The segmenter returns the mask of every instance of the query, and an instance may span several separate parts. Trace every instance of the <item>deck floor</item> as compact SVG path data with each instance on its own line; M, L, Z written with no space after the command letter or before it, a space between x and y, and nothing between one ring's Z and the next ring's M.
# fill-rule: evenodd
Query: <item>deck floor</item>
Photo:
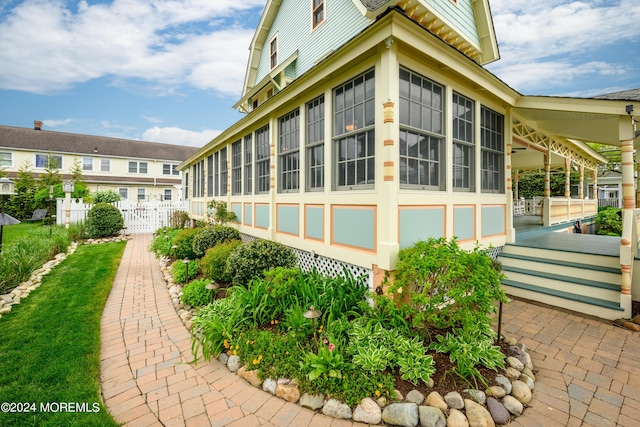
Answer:
M557 232L541 230L535 233L530 233L525 237L520 238L516 237L516 242L511 245L522 246L535 248L556 250L580 253L602 255L620 257L620 238L613 236L607 236L591 234L576 234L564 232Z

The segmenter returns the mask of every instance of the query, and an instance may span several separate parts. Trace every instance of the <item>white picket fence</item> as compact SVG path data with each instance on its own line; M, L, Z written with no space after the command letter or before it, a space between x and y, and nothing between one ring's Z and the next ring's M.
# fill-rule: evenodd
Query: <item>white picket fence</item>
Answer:
M135 202L124 200L113 204L122 212L127 233L149 233L154 232L158 229L169 225L169 219L174 212L182 210L189 211L183 202L151 201ZM93 205L84 202L81 200L71 199L69 210L70 215L68 220L70 224L81 222L85 220L88 212ZM64 225L66 216L66 203L64 198L58 198L56 208L56 223L59 225Z

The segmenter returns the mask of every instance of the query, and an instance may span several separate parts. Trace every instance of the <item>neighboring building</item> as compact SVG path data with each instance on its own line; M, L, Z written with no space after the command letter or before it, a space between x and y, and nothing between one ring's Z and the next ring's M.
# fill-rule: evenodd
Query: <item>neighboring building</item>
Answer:
M479 245L499 247L515 240L511 171L532 169L563 170L568 179L570 169L580 170L581 185L587 172L595 178L596 166L606 160L585 144L585 140L616 145L628 145L632 119L625 108L629 101L523 96L482 67L500 58L488 0L268 0L251 46L242 96L235 107L248 114L180 165L185 174L185 193L193 219L203 218L210 199L224 200L236 214L241 233L274 240L304 251L356 265L379 273L394 269L399 250L427 237L456 237L466 247ZM553 198L546 187L544 222L550 224L596 214L597 203L581 194L569 204L570 186L567 182L564 198Z
M158 143L42 130L42 122L34 121L34 129L0 126L0 165L10 178L15 178L20 168L29 163L36 179L43 172L49 155L53 156L58 165L59 172L63 180L69 179L71 171L77 160L82 169L83 177L90 191L103 190L112 190L119 193L123 199L134 200L181 200L181 172L176 169L179 163L196 152L198 148Z

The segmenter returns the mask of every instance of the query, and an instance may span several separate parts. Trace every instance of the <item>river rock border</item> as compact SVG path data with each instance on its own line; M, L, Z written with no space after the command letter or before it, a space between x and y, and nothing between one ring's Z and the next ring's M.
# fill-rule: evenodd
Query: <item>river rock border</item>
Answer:
M13 306L18 304L29 296L31 292L38 288L41 284L43 277L49 273L52 269L76 251L77 247L82 243L76 242L71 243L68 247L66 252L55 255L54 258L48 261L41 267L33 272L28 280L23 282L6 294L0 296L0 319L4 315L10 314ZM83 242L86 244L95 244L120 241L130 239L130 237L119 236L115 237L98 239L88 239Z
M508 424L512 419L522 414L525 408L531 401L536 379L533 364L526 345L511 337L503 337L504 342L509 345L505 372L496 376L495 381L498 385L482 390L467 389L463 391L464 396L455 391L448 393L444 396L435 391L426 396L417 390L412 390L404 397L397 389L392 403L384 397L377 399L365 398L353 409L343 402L333 399L328 399L322 394L311 395L300 392L297 381L283 378L259 380L256 370L249 370L242 365L238 356L230 356L223 352L217 359L231 370L251 384L277 397L332 417L373 425L382 424L407 427L448 427L491 426ZM174 308L187 329L191 331L194 308L181 302L182 286L175 283L169 270L170 258L160 258L160 264Z

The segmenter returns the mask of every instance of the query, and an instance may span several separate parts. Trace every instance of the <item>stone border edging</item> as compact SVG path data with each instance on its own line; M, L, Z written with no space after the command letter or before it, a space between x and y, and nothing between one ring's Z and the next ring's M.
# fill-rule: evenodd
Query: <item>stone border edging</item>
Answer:
M486 391L467 389L468 399L454 390L443 397L440 393L433 391L426 397L417 390L410 391L405 398L397 389L394 403L388 403L384 397L375 400L369 397L365 398L352 410L346 403L333 399L326 399L323 394L311 395L300 392L296 380L284 379L272 379L260 380L256 370L248 370L241 364L238 356L232 356L222 353L218 358L227 368L251 384L275 396L331 417L376 425L382 422L392 425L412 427L421 426L435 426L460 427L472 425L482 425L486 426L508 424L513 418L522 414L525 408L531 401L536 379L533 364L526 345L518 342L514 338L502 337L509 346L505 372L496 376L496 382L500 385L489 387ZM160 258L159 263L176 312L187 329L191 331L194 308L183 304L180 300L182 286L174 282L169 270L169 258Z

